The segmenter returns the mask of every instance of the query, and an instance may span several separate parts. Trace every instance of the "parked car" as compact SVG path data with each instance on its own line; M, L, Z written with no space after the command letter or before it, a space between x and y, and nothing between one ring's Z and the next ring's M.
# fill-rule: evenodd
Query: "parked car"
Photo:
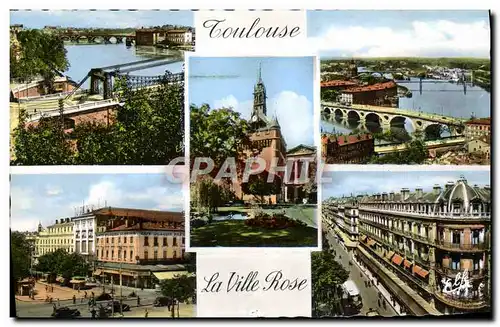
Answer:
M109 294L107 293L103 293L101 294L97 296L96 296L95 300L98 301L105 301L113 299L111 298L113 297Z
M120 301L113 301L107 305L105 309L107 313L116 312L114 313L121 312L130 311L130 307L128 304L122 303L121 306L121 311L120 308Z
M370 309L372 310L369 310L366 314L366 316L380 316L379 312L376 310Z
M167 306L171 306L172 302L172 300L170 298L166 297L158 297L155 299L154 306L154 307Z
M55 318L72 318L79 317L81 314L79 310L77 309L72 309L68 307L63 307L56 309L56 310L51 316Z

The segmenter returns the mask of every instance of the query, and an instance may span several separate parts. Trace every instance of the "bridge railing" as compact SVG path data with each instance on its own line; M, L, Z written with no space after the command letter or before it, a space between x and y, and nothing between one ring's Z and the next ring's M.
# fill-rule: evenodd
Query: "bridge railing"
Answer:
M26 97L18 99L20 103L28 102L33 101L51 99L55 99L59 98L64 97L70 94L84 94L90 92L87 90L78 90L75 92L71 91L58 93L56 94L49 94L40 96Z
M108 100L94 101L96 102L86 103L82 104L63 108L64 114L69 114L81 111L82 110L87 110L101 107L106 106L112 104L117 104L120 102L115 99L106 99ZM33 113L29 114L29 121L34 122L32 121L37 121L44 117L52 117L60 115L59 109L51 109L40 112Z

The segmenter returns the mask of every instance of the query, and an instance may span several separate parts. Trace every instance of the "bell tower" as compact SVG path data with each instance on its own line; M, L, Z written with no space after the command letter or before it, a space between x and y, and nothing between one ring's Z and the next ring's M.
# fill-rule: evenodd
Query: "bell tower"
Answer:
M265 86L262 80L261 69L260 63L259 66L257 82L254 87L253 97L254 97L252 114L251 119L251 123L257 127L261 127L267 124L267 112L266 99L267 99Z

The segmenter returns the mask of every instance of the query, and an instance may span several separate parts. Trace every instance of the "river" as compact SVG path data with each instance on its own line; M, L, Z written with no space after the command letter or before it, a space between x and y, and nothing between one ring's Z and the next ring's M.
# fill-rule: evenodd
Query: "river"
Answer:
M96 68L125 63L143 60L155 57L164 57L168 55L174 55L183 58L183 51L169 50L152 47L143 46L139 47L133 46L129 47L123 44L103 44L81 45L65 45L70 66L68 70L64 73L76 82L80 82L87 74L91 68ZM182 71L183 62L179 62L171 64L131 72L131 75L151 76L164 74L166 69L175 74ZM84 86L88 86L88 81Z
M465 95L463 85L440 81L436 82L433 80L423 80L422 91L420 95L418 78L411 78L410 81L395 81L399 84L408 88L412 93L412 98L399 98L399 108L407 109L461 118L470 118L473 113L477 117L490 117L491 113L491 97L490 93L477 86L468 86ZM349 133L358 127L357 122L352 121L326 120L323 115L321 125L323 132ZM367 129L371 132L380 132L381 128L377 125L368 124ZM410 133L414 131L410 120L406 119L405 126L405 130ZM396 127L391 129L396 132L401 131ZM445 132L441 136L446 136L449 134Z

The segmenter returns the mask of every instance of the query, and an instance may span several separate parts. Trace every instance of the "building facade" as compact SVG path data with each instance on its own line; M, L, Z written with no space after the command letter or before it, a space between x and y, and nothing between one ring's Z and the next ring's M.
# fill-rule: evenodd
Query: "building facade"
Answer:
M182 212L171 212L118 208L104 208L95 212L100 230L96 236L96 269L94 274L104 282L112 281L116 285L120 284L129 286L150 288L154 287L155 274L172 270L185 270L181 264L185 259L184 216Z
M377 106L398 107L398 99L397 84L393 81L386 81L388 82L377 83L370 85L351 87L343 90L340 98L346 103L351 104L372 105Z
M367 162L374 154L375 145L373 136L367 132L366 134L350 135L345 135L323 134L322 137L322 155L323 161L327 164L355 164Z
M359 244L356 249L356 257L376 275L378 280L388 289L396 290L392 295L397 297L407 311L416 315L427 314L450 314L491 310L491 192L489 186L482 187L469 185L463 176L457 181L448 183L443 187L436 185L431 191L425 192L420 187L413 192L404 187L399 193L394 192L361 196L356 198L353 207L358 209ZM339 211L345 199L333 201L329 206L333 212ZM339 215L331 214L330 217L336 217L337 226L347 232L341 225ZM398 280L405 284L398 286Z
M187 29L171 29L173 30L168 30L166 33L166 37L167 41L178 44L182 45L191 44L194 42L193 33L191 30Z
M491 118L480 118L478 119L472 119L466 122L465 123L465 134L466 138L470 139L485 136L490 136L491 134Z
M94 256L95 252L95 248L96 222L96 216L91 212L85 212L78 216L71 218L74 224L73 232L74 234L74 248L75 252L80 254L84 256L90 257Z
M38 257L45 254L55 251L59 249L63 249L68 252L74 252L74 233L73 231L74 225L70 218L64 218L56 221L55 220L55 224L48 226L40 231L36 239L35 256Z
M315 147L308 146L300 144L286 152L287 160L291 162L291 172L288 171L289 165L287 165L284 175L288 177L284 179L285 184L283 190L283 201L289 203L303 203L305 198L308 203L317 203L316 175L317 165L317 152ZM305 190L309 187L310 189Z
M484 136L475 137L470 140L467 144L467 149L469 153L478 153L485 157L483 158L490 159L491 157L491 138L490 136L482 135Z

